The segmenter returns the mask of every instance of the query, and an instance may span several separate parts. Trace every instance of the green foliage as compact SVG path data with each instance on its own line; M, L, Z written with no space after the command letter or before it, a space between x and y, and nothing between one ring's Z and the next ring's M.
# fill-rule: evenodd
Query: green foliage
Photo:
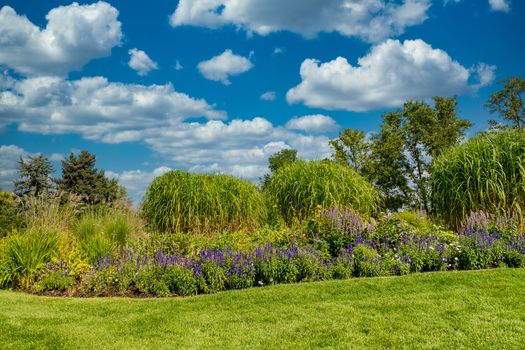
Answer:
M353 275L357 277L369 277L378 276L382 274L382 263L381 258L376 249L374 249L362 244L360 244L353 248L354 265L353 270Z
M457 226L469 212L482 210L494 213L505 214L509 209L517 214L522 220L525 210L525 132L518 130L504 130L497 132L493 132L480 135L453 149L434 160L431 179L434 209L437 215L453 226Z
M456 114L457 100L453 98L434 97L434 108L425 102L415 101L409 101L404 104L403 108L395 112L385 114L380 133L373 137L367 176L381 191L385 208L394 211L404 207L417 207L428 212L430 208L429 197L428 173L432 157L436 157L459 141L463 135L465 129L470 126L470 122L458 118Z
M226 277L224 269L219 266L213 262L207 262L202 265L202 277L199 289L204 293L213 293L221 291L225 289L226 285Z
M57 251L59 242L58 236L55 232L43 230L37 230L35 231L30 231L22 235L13 234L3 239L0 243L0 287L8 286L15 288L19 287L25 289L29 289L39 269L45 267L46 262L50 260Z
M62 178L55 180L60 191L78 196L83 203L92 204L110 204L119 199L124 199L126 195L125 189L119 185L117 179L108 179L105 175L103 170L95 169L96 156L83 149L77 157L72 151L68 158L62 161Z
M128 239L132 232L132 228L125 215L121 212L115 212L106 216L104 227L104 232L108 235L110 239L114 242L120 247L124 247Z
M372 137L371 152L368 176L379 190L381 194L383 207L388 210L395 211L411 203L412 190L410 188L407 173L409 167L409 163L404 151L404 147L405 139L400 114L395 112L384 114L380 132Z
M47 269L43 270L43 273L39 275L37 281L31 286L31 291L36 293L51 292L64 292L73 286L76 281L74 277L71 274L68 268L60 267L56 268Z
M198 291L198 284L191 270L184 269L177 265L171 265L166 268L162 276L162 279L170 292L175 295L182 296L187 296L196 295Z
M22 226L22 222L21 218L17 215L16 208L16 203L12 194L4 191L0 187L0 238L1 238L12 232L14 230Z
M224 230L233 231L241 229L252 230L260 226L266 218L267 212L265 199L256 186L249 182L224 175L192 174L181 171L171 171L155 179L148 189L144 203L144 215L152 227L161 231L180 232L219 232Z
M268 161L271 172L274 173L278 171L281 168L296 161L297 161L297 150L293 149L284 149L269 157Z
M113 250L113 245L110 237L104 233L100 218L92 214L86 214L79 220L74 229L74 232L78 240L81 252L86 259L92 264L96 263L101 258L110 255Z
M272 175L274 174L281 168L296 161L297 161L297 150L293 149L284 149L270 156L268 160L270 170L272 174L265 174L262 180L262 188L264 189L267 185L270 180Z
M321 207L326 208L333 206L351 207L366 217L372 215L377 209L379 200L377 191L361 176L351 169L331 162L306 161L298 161L280 170L273 176L266 189L269 196L278 209L284 219L289 223L295 220L304 220L314 215L315 211Z
M525 80L520 77L511 77L498 82L498 84L504 84L504 88L500 91L493 93L490 97L485 106L489 109L490 113L498 113L505 119L510 122L513 127L525 129L525 106L524 102L525 98ZM498 124L494 121L491 121L491 124Z
M369 162L371 147L371 142L365 140L365 136L364 132L347 128L342 132L340 132L338 138L329 141L330 146L334 149L335 153L333 155L334 160L339 164L349 166L362 175L366 175L367 167Z
M19 173L20 179L15 181L14 182L14 193L19 197L24 197L30 195L37 197L47 192L52 188L49 176L54 170L49 160L45 157L41 155L33 157L29 156L27 161L20 157L19 163Z

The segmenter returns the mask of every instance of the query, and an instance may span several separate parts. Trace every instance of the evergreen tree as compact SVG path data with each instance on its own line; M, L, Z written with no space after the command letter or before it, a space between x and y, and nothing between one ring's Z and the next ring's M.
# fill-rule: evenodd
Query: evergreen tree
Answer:
M78 156L71 152L68 158L62 161L62 178L55 180L59 190L80 196L81 200L89 204L111 203L118 199L126 197L125 190L118 184L117 180L107 178L103 170L99 170L95 168L96 156L83 149Z
M14 192L17 197L24 197L30 195L39 196L49 191L52 187L50 175L54 170L49 160L45 157L41 155L32 157L30 156L26 162L22 156L18 162L19 166L19 179L14 181Z

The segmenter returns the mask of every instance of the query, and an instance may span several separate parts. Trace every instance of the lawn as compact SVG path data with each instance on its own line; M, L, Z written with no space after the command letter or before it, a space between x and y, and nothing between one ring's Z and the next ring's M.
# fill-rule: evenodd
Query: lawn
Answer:
M0 349L159 349L194 348L198 349L279 348L301 349L312 348L434 348L521 349L525 343L525 269L496 269L494 270L416 274L400 277L368 278L275 286L184 298L147 299L105 298L82 299L41 297L17 292L0 291Z

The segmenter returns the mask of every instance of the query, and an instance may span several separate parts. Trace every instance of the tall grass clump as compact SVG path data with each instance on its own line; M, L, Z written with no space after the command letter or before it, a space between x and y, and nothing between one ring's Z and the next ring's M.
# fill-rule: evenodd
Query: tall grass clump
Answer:
M317 161L298 161L278 170L272 177L265 189L273 205L277 207L283 218L289 223L295 220L302 220L312 216L317 208L344 207L353 209L363 216L368 217L377 210L379 202L379 194L370 183L352 169L331 162Z
M471 212L480 211L485 211L493 213L504 213L511 211L517 214L522 222L525 212L525 131L512 129L495 132L490 132L482 134L461 145L455 147L434 160L432 167L431 178L433 208L436 214L443 219L451 226L457 227L464 217Z
M173 232L211 233L227 230L252 230L260 226L265 219L267 214L266 203L262 194L255 185L249 182L225 175L199 174L192 174L181 171L172 171L154 179L147 192L144 203L144 214L150 225L157 230Z
M51 231L40 229L41 230L29 231L23 234L15 234L5 237L0 243L0 287L20 287L24 289L28 289L32 283L38 270L45 267L46 263L58 252L59 244L59 237L57 233Z

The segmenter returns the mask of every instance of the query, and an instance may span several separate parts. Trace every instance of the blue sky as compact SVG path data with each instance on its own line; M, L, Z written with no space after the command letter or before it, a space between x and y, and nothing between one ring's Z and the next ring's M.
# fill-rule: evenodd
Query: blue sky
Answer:
M61 158L68 153L86 149L97 155L97 165L125 185L133 198L138 201L151 179L169 169L182 169L197 172L224 172L255 181L266 173L268 156L286 147L298 149L300 156L307 159L324 158L330 154L328 140L347 127L370 132L378 130L382 113L395 109L406 99L427 100L436 95L459 97L459 116L475 123L469 135L486 128L489 114L483 106L490 94L500 88L495 82L510 76L525 76L525 46L523 42L525 2L515 0L407 0L401 1L365 0L264 0L217 0L72 2L24 0L0 2L0 186L9 189L15 176L18 157L41 153L49 157L59 172Z

